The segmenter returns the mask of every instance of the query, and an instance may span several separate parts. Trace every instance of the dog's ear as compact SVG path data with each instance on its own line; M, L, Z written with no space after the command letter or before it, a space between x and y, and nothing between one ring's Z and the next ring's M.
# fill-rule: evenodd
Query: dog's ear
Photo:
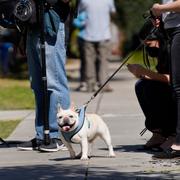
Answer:
M60 103L58 103L57 106L57 112L60 112L62 109Z
M75 105L74 102L71 102L70 110L71 109L73 111L75 111L76 107L75 109Z

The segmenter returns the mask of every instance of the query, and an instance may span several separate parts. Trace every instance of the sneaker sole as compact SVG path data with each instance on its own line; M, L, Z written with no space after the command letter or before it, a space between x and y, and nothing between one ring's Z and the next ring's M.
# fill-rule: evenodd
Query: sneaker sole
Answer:
M63 147L58 150L64 151L68 151L67 147Z
M56 152L60 150L58 149L51 149L39 148L38 150L41 152Z
M42 152L52 152L63 151L67 151L69 150L65 147L58 146L56 149L48 149L40 147L38 150Z
M17 147L18 150L27 151L31 151L38 150L38 148L34 148L28 147L30 148L25 147L27 148L23 147Z

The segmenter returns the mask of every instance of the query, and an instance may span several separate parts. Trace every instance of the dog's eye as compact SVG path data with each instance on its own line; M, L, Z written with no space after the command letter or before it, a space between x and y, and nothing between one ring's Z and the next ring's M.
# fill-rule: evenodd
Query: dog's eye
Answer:
M62 119L62 116L57 117L60 119Z
M68 116L71 118L73 118L73 115Z

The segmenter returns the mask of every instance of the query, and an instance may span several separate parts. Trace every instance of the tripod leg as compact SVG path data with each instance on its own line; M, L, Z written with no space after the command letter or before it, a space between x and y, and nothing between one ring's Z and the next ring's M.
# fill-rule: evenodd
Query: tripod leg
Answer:
M47 82L46 65L46 59L45 46L45 42L44 25L44 15L45 9L44 5L45 3L44 1L46 0L40 0L39 16L40 33L40 44L41 54L42 72L42 80L43 98L43 103L42 101L43 107L42 106L43 111L44 129L44 140L46 145L48 145L50 142L49 131L49 127L48 110L48 99Z

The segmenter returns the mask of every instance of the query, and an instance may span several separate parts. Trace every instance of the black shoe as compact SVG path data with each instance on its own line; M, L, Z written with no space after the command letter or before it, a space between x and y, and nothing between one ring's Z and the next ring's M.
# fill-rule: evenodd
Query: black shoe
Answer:
M60 139L59 139L54 138L50 140L50 144L47 145L43 144L39 146L39 151L46 152L56 152L60 150L67 150L67 149Z
M163 150L161 147L157 146L149 146L143 145L143 146L137 149L137 150L141 151L145 151L158 152L162 152Z
M86 92L87 92L87 84L84 82L83 82L79 85L80 86L76 88L75 91Z
M43 143L43 140L40 140L35 138L31 140L20 144L16 147L20 150L30 151L33 150L38 150L40 145L44 144Z
M158 153L151 157L154 159L169 159L178 158L179 160L180 156L180 150L173 150L172 148L168 148L170 149L167 149L160 153Z

